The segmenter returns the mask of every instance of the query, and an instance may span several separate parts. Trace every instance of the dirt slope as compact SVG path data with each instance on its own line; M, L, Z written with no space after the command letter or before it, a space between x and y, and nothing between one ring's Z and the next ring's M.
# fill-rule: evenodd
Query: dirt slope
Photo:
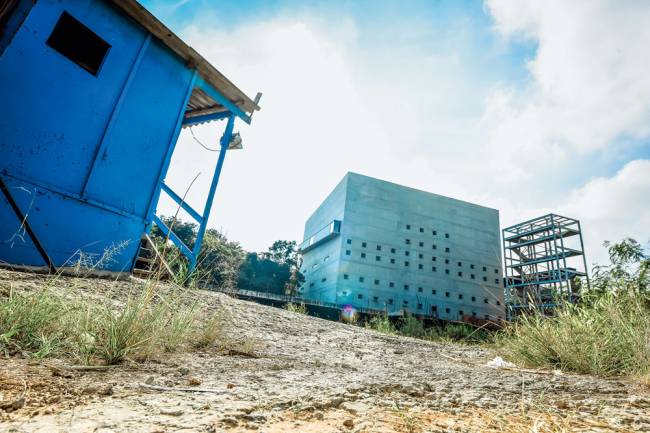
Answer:
M234 299L220 293L201 292L197 295L214 308L225 307L233 317L232 338L255 342L254 356L211 351L166 355L143 364L130 364L99 371L70 370L64 360L0 359L0 405L24 396L24 402L0 411L0 432L191 432L250 431L277 432L490 431L524 431L536 424L539 431L650 431L650 394L627 380L605 380L587 376L498 369L485 365L495 355L484 349L429 343L413 339L387 336L357 327L327 321ZM117 282L60 277L53 281L43 277L0 271L0 286L34 289L46 283L55 289L84 296L107 296L119 298L142 287L140 282ZM183 388L209 392L185 392L166 388Z

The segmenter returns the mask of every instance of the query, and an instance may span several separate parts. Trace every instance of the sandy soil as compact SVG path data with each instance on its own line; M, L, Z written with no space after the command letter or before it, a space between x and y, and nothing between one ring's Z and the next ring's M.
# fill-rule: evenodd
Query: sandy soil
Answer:
M571 374L487 367L486 363L496 355L483 348L438 344L407 338L388 336L350 325L335 323L235 299L212 291L196 294L212 308L225 308L232 317L231 338L256 342L252 356L215 350L167 355L139 364L127 364L100 370L82 370L69 366L69 361L56 359L0 358L0 431L13 432L249 432L367 432L530 431L619 431L650 431L650 395L647 389L625 379L608 380ZM52 278L0 271L0 287L33 290L45 285L75 296L124 298L125 294L140 290L142 283L60 277Z

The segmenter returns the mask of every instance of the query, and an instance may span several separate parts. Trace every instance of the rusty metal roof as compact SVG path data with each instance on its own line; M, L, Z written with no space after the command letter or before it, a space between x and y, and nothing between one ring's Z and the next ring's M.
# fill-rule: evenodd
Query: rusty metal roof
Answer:
M244 112L250 114L261 108L250 98L230 81L201 55L183 41L153 15L136 0L109 0L131 17L185 61L188 67L195 68L203 80L209 84ZM225 111L227 109L217 102L198 87L193 90L186 112L186 117L191 117Z

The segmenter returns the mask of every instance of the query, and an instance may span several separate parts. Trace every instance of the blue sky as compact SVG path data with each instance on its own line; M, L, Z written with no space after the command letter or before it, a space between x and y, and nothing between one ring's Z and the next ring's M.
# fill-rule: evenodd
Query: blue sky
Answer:
M263 250L276 238L300 240L305 219L347 171L354 171L500 209L504 226L549 210L582 219L593 261L604 261L603 240L632 236L647 242L650 223L650 87L647 83L650 9L637 2L576 2L520 0L452 1L269 1L147 0L142 3L250 95L263 91L262 108L250 126L240 125L245 150L228 157L210 223L250 250ZM196 172L206 173L189 194L197 205L202 202L213 161L198 151L185 130L172 166L170 182L183 191ZM203 140L214 141L223 125L212 124L194 130Z

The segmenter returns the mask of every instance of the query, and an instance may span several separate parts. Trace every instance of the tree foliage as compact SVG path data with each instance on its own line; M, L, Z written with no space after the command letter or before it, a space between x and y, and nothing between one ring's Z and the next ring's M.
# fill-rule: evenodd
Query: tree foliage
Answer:
M593 268L592 289L597 294L618 291L622 291L642 294L646 294L650 293L650 257L647 256L642 245L637 241L631 238L626 238L616 244L605 240L604 245L608 250L610 261L610 265L600 265Z

